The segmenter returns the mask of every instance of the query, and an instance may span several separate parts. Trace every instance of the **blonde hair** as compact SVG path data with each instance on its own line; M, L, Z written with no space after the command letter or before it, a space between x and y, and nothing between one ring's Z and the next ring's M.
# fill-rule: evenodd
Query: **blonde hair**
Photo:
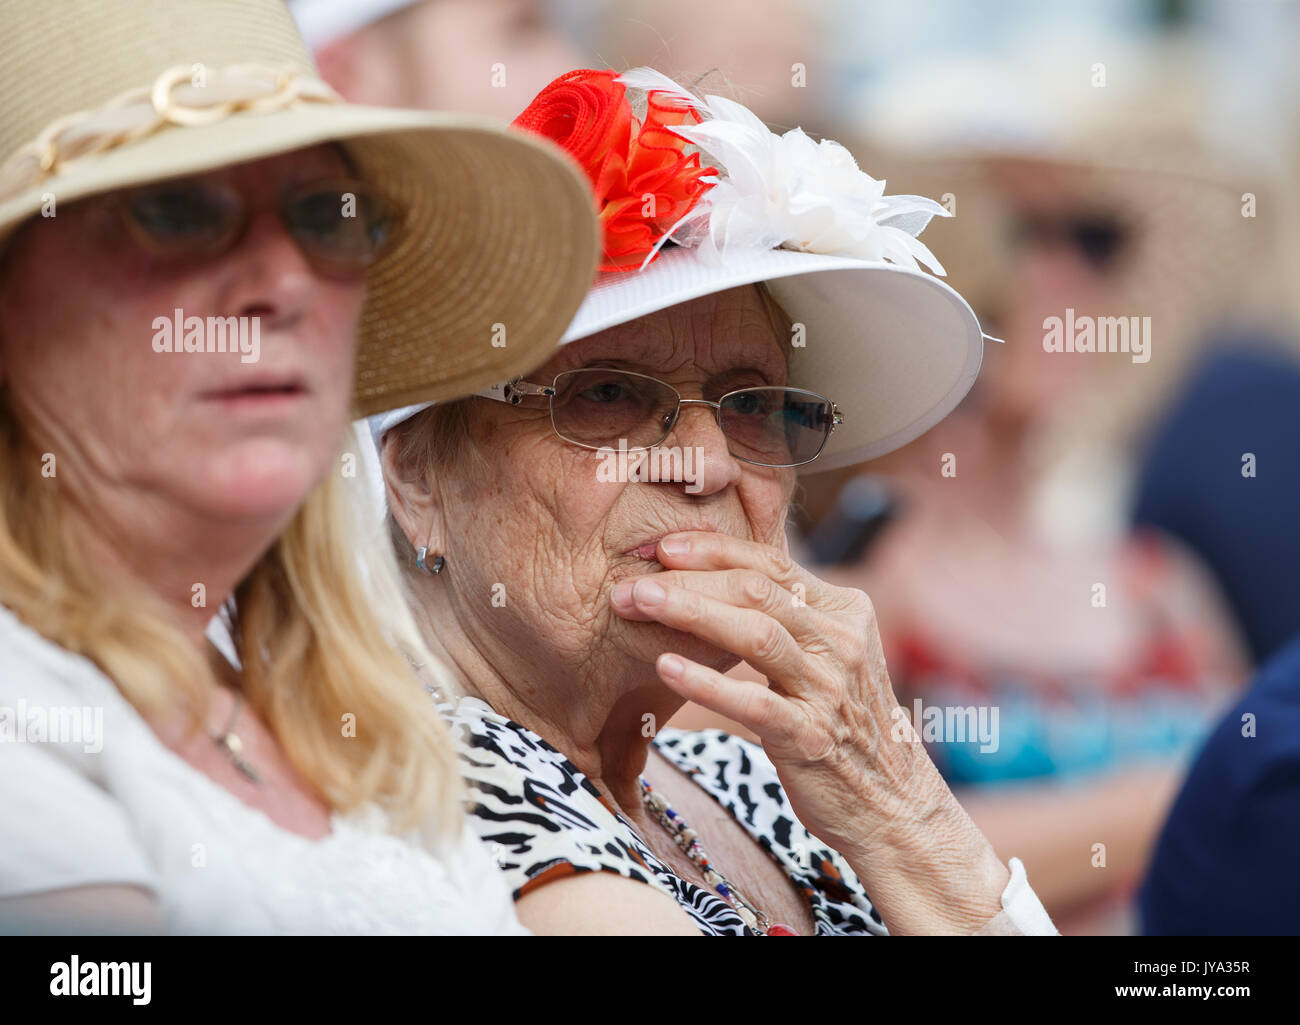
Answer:
M445 688L448 675L426 650L411 616L390 547L379 529L358 529L356 505L344 476L335 470L311 492L288 526L233 592L226 617L242 665L241 693L274 733L290 763L333 809L347 812L371 801L386 811L395 830L417 829L428 843L438 843L458 836L461 822L461 783L448 731L417 677L418 668ZM179 629L174 612L158 596L145 592L106 600L105 586L76 555L62 525L58 477L41 478L41 460L13 414L6 392L0 389L0 479L6 483L0 506L0 602L51 642L93 660L145 717L182 707L195 727L218 683L216 670Z

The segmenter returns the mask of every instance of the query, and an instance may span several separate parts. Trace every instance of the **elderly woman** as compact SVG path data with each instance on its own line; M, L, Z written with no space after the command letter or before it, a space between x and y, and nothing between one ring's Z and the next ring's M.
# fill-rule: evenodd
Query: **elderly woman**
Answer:
M400 594L390 547L375 549L351 526L349 417L404 397L443 398L521 370L551 350L589 283L597 239L586 183L549 147L467 119L345 106L316 80L280 0L141 0L125 5L55 0L0 10L0 246L0 730L0 931L361 932L520 932L502 881L462 818L452 744L410 665L430 661L409 618L381 624L371 614L378 596ZM215 610L225 612L229 658L206 639ZM562 231L572 240L570 263L553 262L545 240ZM510 348L491 345L495 322L510 325ZM431 251L449 245L473 276ZM29 53L54 73L37 79Z
M461 731L462 765L475 799L473 821L512 883L520 919L536 932L814 934L1055 932L1014 859L1004 865L949 792L892 694L868 595L824 583L790 560L783 533L799 470L856 462L905 443L951 411L977 373L983 340L974 316L956 293L917 268L913 256L937 265L915 235L940 207L917 197L888 197L835 143L814 144L798 130L776 138L745 108L715 96L700 100L650 71L571 73L549 86L517 122L560 141L593 178L606 231L604 272L553 358L535 371L469 399L375 418L392 516L411 552L410 579L424 636L454 668L464 695L448 709ZM763 747L716 732L661 729L684 701L694 701L753 730ZM722 675L743 659L766 676L767 688ZM658 249L666 232L684 244Z

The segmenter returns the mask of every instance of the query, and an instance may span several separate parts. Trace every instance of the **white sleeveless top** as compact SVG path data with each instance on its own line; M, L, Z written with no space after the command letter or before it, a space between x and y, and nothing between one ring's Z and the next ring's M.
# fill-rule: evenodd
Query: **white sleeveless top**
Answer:
M170 751L95 664L49 642L0 605L0 899L89 885L132 885L152 892L167 932L213 934L435 933L444 934L526 934L515 916L508 886L472 829L462 828L460 839L441 849L422 846L415 834L399 837L383 831L383 814L376 808L346 817L334 814L330 836L315 841L282 828Z

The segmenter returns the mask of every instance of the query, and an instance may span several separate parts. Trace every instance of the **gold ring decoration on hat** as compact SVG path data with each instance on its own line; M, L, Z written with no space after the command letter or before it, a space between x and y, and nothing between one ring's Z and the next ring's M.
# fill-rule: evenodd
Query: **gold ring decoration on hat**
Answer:
M392 241L367 272L367 295L358 330L353 406L358 417L409 403L453 398L536 367L548 358L592 283L600 234L589 184L557 146L492 120L461 114L363 107L346 102L320 80L283 0L137 0L115 5L96 0L0 0L0 92L7 98L0 114L0 249L21 225L37 226L45 207L331 143L342 146L357 175L385 195L406 217Z

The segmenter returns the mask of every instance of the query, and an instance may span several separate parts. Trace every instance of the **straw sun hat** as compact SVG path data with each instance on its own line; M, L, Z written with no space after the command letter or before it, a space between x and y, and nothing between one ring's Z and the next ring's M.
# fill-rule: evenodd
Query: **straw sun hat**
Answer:
M359 173L407 214L397 236L370 270L360 329L354 400L357 415L368 415L403 403L451 398L535 366L547 357L589 287L599 245L589 187L567 158L550 144L477 117L359 107L345 103L318 78L283 0L0 0L0 245L53 198L57 205L109 191L254 160L333 140L342 143Z
M1171 384L1202 334L1223 310L1245 307L1254 289L1275 280L1270 236L1279 221L1264 158L1242 143L1259 129L1250 112L1229 104L1217 113L1213 54L1196 40L1175 35L1139 44L1106 35L1045 46L1039 37L997 55L911 63L879 78L857 104L865 149L887 161L911 187L954 194L959 216L935 227L936 242L952 260L954 281L981 314L995 312L1009 286L1016 283L1018 248L1007 225L1029 182L1041 205L1046 197L1061 210L1100 211L1117 217L1127 237L1107 286L1111 314L1144 314L1152 317L1159 355L1138 375L1113 362L1134 403L1155 403L1154 377ZM1242 216L1245 193L1259 193L1260 218ZM1101 87L1092 68L1102 55L1112 78ZM1114 408L1091 424L1116 424Z
M621 74L597 71L572 71L546 88L515 123L554 139L578 160L595 186L605 234L603 271L562 338L562 345L710 293L763 281L802 334L791 350L789 385L814 391L836 402L844 416L818 458L798 468L805 474L857 463L899 448L944 418L969 391L980 369L984 337L973 311L957 292L918 266L918 260L942 275L940 263L916 237L943 207L919 196L883 196L885 184L860 171L848 151L830 140L815 142L798 129L777 137L743 105L718 96L698 98L650 68ZM370 429L377 444L386 430L426 407L412 406L371 418ZM632 116L632 95L644 116ZM499 396L500 386L478 393Z

